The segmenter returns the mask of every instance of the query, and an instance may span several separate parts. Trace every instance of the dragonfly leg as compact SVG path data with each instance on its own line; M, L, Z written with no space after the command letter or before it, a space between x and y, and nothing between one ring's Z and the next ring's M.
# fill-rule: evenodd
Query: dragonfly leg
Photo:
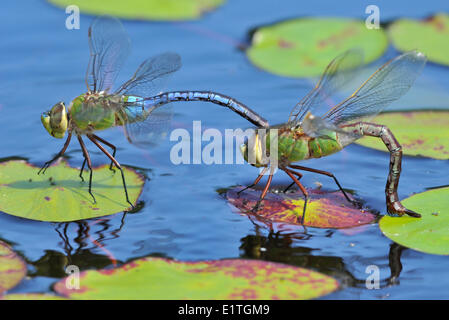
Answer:
M253 208L252 210L254 213L257 212L260 207L261 202L262 202L266 195L271 184L274 172L274 170L272 169L270 169L270 173L268 177L267 182L259 199L256 204ZM260 176L257 178L260 180L259 178Z
M328 176L334 179L335 182L347 200L349 202L355 205L359 205L357 201L351 200L342 187L335 176L332 173L316 169L305 167L297 165L289 165L289 167L296 169L312 172Z
M83 172L86 162L86 158L84 157L84 160L81 168L80 171L79 177L81 178L82 182L84 182L84 180L83 175L82 177ZM84 151L83 154L84 155Z
M308 199L309 198L307 190L305 188L294 175L294 174L298 174L298 173L286 168L281 168L284 170L300 189L302 192L305 198L304 206L303 209L303 213L301 219L301 224L304 224L305 217Z
M83 152L84 157L87 162L88 167L90 171L89 180L88 192L92 197L95 205L96 201L96 200L93 194L92 193L92 175L93 173L91 161L89 154L82 139L80 135L77 136L77 137ZM84 162L83 164L83 169L84 167Z
M388 213L392 214L396 214L400 216L406 214L413 217L421 217L421 215L404 207L401 203L398 196L397 191L401 170L402 152L402 148L389 128L383 125L363 122L359 122L345 127L352 127L355 133L363 135L381 138L388 149L390 153L390 159L389 172L385 190L387 209Z
M102 143L108 146L113 150L112 157L114 157L115 159L116 151L116 146L105 140L96 135L92 134L91 136ZM114 172L116 171L112 168L112 167L114 163L115 162L111 161L109 169Z
M237 192L238 195L240 195L240 193L248 189L253 187L258 184L261 179L267 170L269 168L265 167L264 167L259 175L254 182L243 189Z
M45 174L45 172L48 168L52 162L53 162L64 154L67 148L70 143L72 132L70 131L69 130L68 135L63 147L57 155L50 160L46 162L42 168L38 171L38 176L42 171L42 174Z
M121 172L122 180L126 198L126 200L131 206L133 210L134 208L134 206L129 200L126 183L125 180L124 173L120 165L114 157L102 146L99 143L93 136L88 134L87 137L104 153L114 164L120 171Z
M292 169L291 173L292 172L298 176L298 180L300 180L301 179L303 175L301 173L297 172L294 172ZM283 192L286 193L295 183L296 182L292 182L288 187L287 185L287 189L286 187Z

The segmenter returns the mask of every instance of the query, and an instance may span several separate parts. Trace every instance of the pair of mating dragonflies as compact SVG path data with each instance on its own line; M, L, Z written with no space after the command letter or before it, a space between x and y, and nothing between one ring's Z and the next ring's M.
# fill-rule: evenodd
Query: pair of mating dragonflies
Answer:
M62 139L67 132L67 138L61 151L43 166L39 173L44 173L51 164L65 153L73 134L77 137L83 153L84 159L80 172L81 179L86 162L90 172L88 192L96 202L92 190L92 164L82 137L87 136L111 161L110 170L115 166L121 173L126 201L133 207L129 199L123 170L115 157L116 147L95 134L99 131L121 125L129 142L142 147L149 145L167 128L171 115L163 106L176 101L205 101L227 107L260 128L241 146L243 157L253 165L263 170L251 186L256 185L269 170L268 180L254 209L258 209L268 191L276 167L283 170L293 181L303 193L305 201L301 220L303 224L309 197L307 191L299 181L302 176L297 170L313 172L332 177L348 201L352 202L332 173L293 164L299 161L326 156L335 153L365 135L381 138L390 152L390 168L385 192L388 213L395 215L408 215L416 217L420 215L404 207L399 200L397 190L401 168L402 150L388 127L366 122L406 93L422 70L426 62L425 55L416 51L407 52L387 62L374 73L350 96L337 104L329 106L329 100L349 81L353 79L362 63L363 55L357 50L350 50L338 56L328 65L316 86L294 107L286 123L270 127L267 121L242 103L225 95L207 91L195 91L159 92L167 78L181 67L180 57L173 53L166 53L144 60L133 76L116 90L112 91L114 81L129 52L130 41L120 21L110 17L101 17L94 21L88 31L90 59L86 75L87 92L75 98L67 109L62 101L40 116L44 127L54 137ZM264 156L270 130L276 128L278 135L278 161L275 168ZM264 137L259 133L261 129L267 133ZM111 155L103 145L112 149Z

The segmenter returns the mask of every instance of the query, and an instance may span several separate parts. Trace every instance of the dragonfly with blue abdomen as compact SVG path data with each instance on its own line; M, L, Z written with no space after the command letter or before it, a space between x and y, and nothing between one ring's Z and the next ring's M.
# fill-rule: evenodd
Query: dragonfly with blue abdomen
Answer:
M110 169L113 170L113 165L120 170L127 203L134 207L129 200L125 179L121 166L115 158L116 147L112 144L96 135L96 132L117 126L123 126L125 134L129 142L136 145L145 147L161 139L168 129L171 118L169 103L179 101L204 101L214 103L230 109L259 127L269 126L266 120L243 104L227 96L217 93L206 91L190 91L168 92L160 93L166 78L181 67L181 59L176 53L164 53L148 59L141 64L131 79L127 81L116 90L112 91L114 81L129 52L130 44L129 38L119 20L111 17L102 17L96 19L89 28L88 33L90 52L90 58L86 76L86 83L88 91L75 98L67 109L63 101L54 105L51 110L42 114L41 120L46 130L55 138L63 138L67 131L67 138L62 149L50 161L46 162L39 172L45 173L50 164L63 155L70 143L72 134L76 135L82 150L84 159L80 172L80 177L84 181L82 174L86 163L90 171L88 192L96 203L95 198L92 192L92 163L88 152L81 136L86 136L111 160ZM102 144L112 148L112 155L105 149Z
M261 133L257 132L253 135L240 147L245 160L257 167L261 167L262 171L253 184L247 187L251 187L257 184L269 169L268 181L253 211L257 211L268 191L275 168L270 162L267 156L274 133L270 136L272 129L276 129L277 145L277 167L284 171L294 181L289 187L296 184L304 195L305 201L300 223L304 223L308 197L307 191L299 181L302 176L297 170L302 170L326 175L332 177L348 201L352 202L332 173L293 164L295 162L326 156L341 150L363 136L380 137L390 152L390 162L389 173L385 190L388 213L401 216L405 214L414 217L420 217L419 214L404 207L399 200L397 191L401 169L402 149L392 132L385 126L367 122L389 105L407 92L421 72L426 62L425 54L415 51L407 52L387 62L366 80L352 95L335 105L329 105L332 97L356 75L363 61L361 52L353 49L342 54L333 60L328 66L314 89L297 104L291 112L288 122L280 125L265 128Z

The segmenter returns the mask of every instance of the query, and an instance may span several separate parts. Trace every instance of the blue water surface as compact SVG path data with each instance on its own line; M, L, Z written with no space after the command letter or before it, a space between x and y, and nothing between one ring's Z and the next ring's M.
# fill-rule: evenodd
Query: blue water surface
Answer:
M400 247L384 236L376 224L360 227L349 232L309 228L307 234L271 233L266 229L255 226L246 216L235 213L219 191L233 186L250 184L257 175L257 170L249 165L175 165L170 162L169 155L173 142L166 141L151 149L143 150L130 145L119 128L102 132L102 137L118 146L117 158L120 163L140 168L148 176L141 199L146 205L136 214L117 214L93 225L83 222L62 224L31 221L0 213L0 238L11 244L28 262L30 276L9 292L51 292L53 283L64 276L64 266L74 263L84 270L111 266L111 261L104 250L90 240L97 240L121 263L149 255L192 261L231 258L255 258L281 262L313 269L336 277L342 284L341 289L325 297L332 299L449 299L448 257L431 255ZM142 61L150 56L167 51L177 52L183 57L183 68L172 77L167 90L211 90L229 95L247 104L274 124L286 121L291 108L311 89L314 82L276 76L258 69L249 62L241 48L247 44L250 31L257 26L299 16L329 16L366 18L365 7L375 3L380 9L382 23L401 17L424 18L436 12L448 11L449 5L446 1L430 1L412 3L408 1L269 1L230 1L194 22L162 22L122 21L132 40L132 52L116 83L126 81ZM50 137L41 125L40 114L59 101L68 102L86 90L84 79L88 58L87 30L94 17L82 14L80 30L67 30L65 26L66 12L43 1L5 1L0 12L0 134L0 158L19 157L39 166L56 154L64 142ZM370 207L382 214L386 212L384 190L389 161L387 153L352 145L337 154L308 162L309 166L333 172L345 188L351 190ZM185 128L191 132L193 120L201 121L203 128L215 128L223 132L228 128L245 128L251 126L247 121L220 107L200 102L174 103L173 128ZM448 162L422 158L404 157L399 193L401 199L429 188L448 184ZM416 87L429 95L411 93L394 106L398 108L449 108L449 69L429 62ZM381 289L371 291L365 287L366 268L373 264L380 268ZM306 173L302 181L311 188L317 180L329 191L336 188L331 179ZM79 167L83 160L80 147L73 142L66 155L71 166ZM108 162L104 155L88 144L94 166ZM291 183L286 175L278 174L273 181L277 186ZM385 57L395 56L397 52L391 47ZM391 274L396 275L399 268L400 274L396 281L391 281Z

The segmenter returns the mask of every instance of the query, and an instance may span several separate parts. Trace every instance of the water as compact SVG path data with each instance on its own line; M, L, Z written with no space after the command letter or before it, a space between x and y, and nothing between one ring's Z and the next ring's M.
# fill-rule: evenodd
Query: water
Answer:
M148 177L141 198L146 204L138 214L117 214L100 221L75 222L66 224L36 222L0 214L0 238L9 243L27 260L30 276L10 292L51 292L51 284L63 276L66 263L79 265L82 270L112 266L106 251L91 242L95 239L121 263L149 255L193 261L208 259L239 258L255 258L281 262L317 270L336 277L342 284L342 288L323 299L447 299L449 280L445 275L449 262L448 257L425 254L399 247L382 235L376 224L344 231L309 228L307 237L302 234L270 234L268 230L255 227L248 218L234 213L219 191L237 185L247 185L255 179L258 171L249 165L173 165L168 157L172 143L166 142L150 150L141 150L129 144L119 129L102 132L101 137L118 146L117 158L120 163L144 169ZM195 22L165 23L125 21L124 25L132 40L132 52L116 83L126 81L145 58L165 51L175 51L183 57L183 68L172 77L168 90L212 90L234 97L254 109L273 124L285 121L292 107L313 86L310 81L279 77L265 72L251 65L239 47L245 45L249 32L256 26L296 16L336 16L365 18L365 8L370 2L350 1L337 5L332 1L314 1L300 4L296 1L231 1ZM80 30L65 30L65 12L44 2L29 0L19 5L14 2L4 2L0 17L2 39L0 54L0 130L3 137L0 141L0 158L21 157L36 165L42 165L62 147L63 141L50 137L40 124L40 114L58 101L69 102L85 90L84 73L88 60L87 29L94 17L82 15ZM388 170L389 154L354 145L330 157L309 161L308 166L333 172L345 188L352 190L371 207L385 213L384 187ZM192 120L201 120L203 128L216 128L222 132L228 128L245 128L251 126L245 120L218 106L198 102L186 103L175 103L173 127L192 130ZM448 161L405 157L399 191L400 199L428 188L447 184ZM381 11L381 22L403 16L422 18L435 12L447 10L447 4L442 1L426 1L425 8L402 1L377 1ZM434 89L432 97L447 97L449 82L446 68L429 63L417 87ZM418 100L408 95L396 108L448 108L449 101L440 98L427 101L420 94ZM370 264L380 267L381 290L369 290L365 288L366 269ZM317 180L330 190L336 189L332 179L307 173L302 182L311 188ZM69 164L79 167L83 161L80 147L72 142L67 155ZM108 163L106 157L88 144L94 165ZM286 175L278 174L273 181L276 186L291 183ZM399 261L403 268L395 282L390 279L400 269ZM388 55L394 56L397 52L390 48Z

